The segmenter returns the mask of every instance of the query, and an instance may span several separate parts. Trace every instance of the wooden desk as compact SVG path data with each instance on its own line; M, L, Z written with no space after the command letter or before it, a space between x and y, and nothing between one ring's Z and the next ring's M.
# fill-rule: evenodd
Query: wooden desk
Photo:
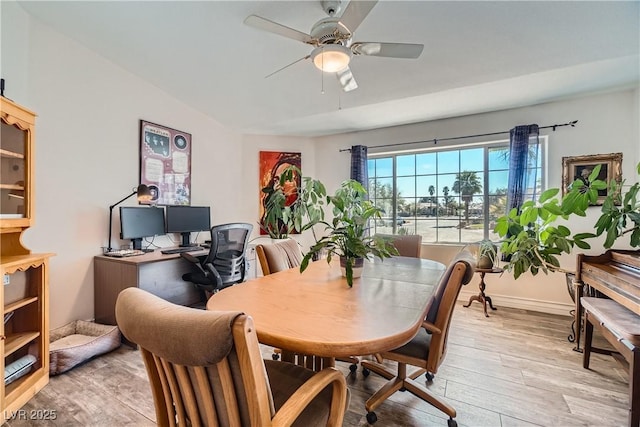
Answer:
M330 266L324 260L313 262L303 274L296 268L255 279L223 290L213 295L206 304L208 310L239 310L252 315L260 342L297 353L310 354L322 357L343 357L376 353L397 348L412 339L419 330L433 298L434 289L445 269L444 265L434 261L415 258L395 257L382 261L365 262L363 277L354 280L353 288L349 288L341 274L337 258Z
M484 278L487 273L503 273L503 268L495 267L491 269L486 269L476 268L475 271L480 274L480 279L479 287L480 291L479 294L471 297L470 298L467 304L462 307L466 307L465 308L470 306L473 301L477 301L483 304L483 309L485 317L489 317L487 310L487 302L492 310L498 310L492 304L491 297L487 296L484 292L486 285Z
M174 303L189 306L202 302L205 297L193 284L183 281L181 275L194 269L189 262L181 258L179 254L163 254L158 250L143 255L119 258L109 257L102 255L94 256L94 303L95 319L97 323L116 325L115 312L115 303L119 292L128 287L138 287ZM195 256L204 255L209 252L205 251L189 252Z

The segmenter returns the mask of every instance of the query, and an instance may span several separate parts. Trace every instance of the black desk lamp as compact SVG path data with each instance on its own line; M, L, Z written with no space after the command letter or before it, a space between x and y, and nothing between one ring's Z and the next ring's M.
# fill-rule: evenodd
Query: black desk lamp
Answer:
M133 196L137 194L137 198L139 202L150 202L152 199L152 195L150 190L148 186L144 184L140 184L138 187L133 189L131 193L109 207L109 236L107 252L110 252L112 249L111 245L112 229L112 217L113 209L118 205Z

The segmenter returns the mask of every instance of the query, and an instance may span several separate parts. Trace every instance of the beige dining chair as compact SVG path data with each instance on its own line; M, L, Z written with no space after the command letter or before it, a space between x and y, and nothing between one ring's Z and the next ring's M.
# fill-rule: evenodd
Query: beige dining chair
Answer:
M288 239L281 239L269 244L260 244L256 245L256 255L259 261L264 276L298 266L301 264L303 257L299 244L293 239Z
M420 258L421 256L422 235L409 235L387 234L381 234L379 233L375 235L389 239L398 251L398 255L408 257Z
M457 254L450 264L436 287L434 300L427 313L421 328L416 336L408 343L399 348L379 354L383 359L397 362L397 371L392 371L388 366L372 361L362 361L363 368L370 370L389 380L385 385L366 401L367 420L371 425L378 420L374 410L395 392L401 390L406 390L439 409L449 416L448 426L453 427L457 426L455 409L438 397L432 394L423 386L415 380L421 375L427 373L435 374L444 359L446 353L449 328L454 307L462 285L469 283L473 276L475 265L475 257L466 249ZM407 364L419 368L410 374L407 374Z
M221 312L201 310L175 305L138 288L127 288L119 294L116 305L117 322L123 334L131 341L139 345L153 393L157 422L158 426L311 426L341 426L349 397L344 376L334 368L326 368L318 373L289 363L263 360L252 318L240 312Z

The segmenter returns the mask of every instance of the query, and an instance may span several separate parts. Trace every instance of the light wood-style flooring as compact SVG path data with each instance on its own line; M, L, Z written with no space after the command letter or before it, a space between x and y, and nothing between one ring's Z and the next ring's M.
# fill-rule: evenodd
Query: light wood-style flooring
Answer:
M454 312L447 357L429 388L434 393L445 396L457 410L459 426L625 426L627 422L628 388L628 374L610 357L593 353L590 370L582 369L582 355L572 350L574 344L567 342L571 318L499 307L486 319L478 303L464 309L459 302ZM88 362L60 376L52 377L50 383L23 408L27 410L56 410L57 420L48 422L42 421L8 420L8 426L43 425L72 426L141 426L154 425L155 415L145 370L138 352L122 345L118 350ZM407 392L398 392L377 410L378 420L375 426L446 426L446 416ZM356 375L349 375L348 364L339 362L338 366L345 374L351 390L351 399L344 426L366 426L364 401L384 383L375 373L364 379L359 368ZM270 349L264 346L263 355L270 357Z

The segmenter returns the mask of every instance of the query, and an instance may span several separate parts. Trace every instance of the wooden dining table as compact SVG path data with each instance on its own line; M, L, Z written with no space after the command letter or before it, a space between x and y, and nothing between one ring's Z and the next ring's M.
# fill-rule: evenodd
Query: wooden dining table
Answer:
M323 260L312 262L303 273L295 268L250 280L222 290L211 297L207 304L207 310L236 310L244 312L253 318L259 341L264 344L297 353L309 354L327 358L348 357L354 355L374 354L396 348L410 341L417 333L433 300L435 287L445 270L445 266L439 262L418 258L395 257L382 260L365 261L362 277L354 279L353 287L349 287L341 274L338 260L334 259L330 264Z

